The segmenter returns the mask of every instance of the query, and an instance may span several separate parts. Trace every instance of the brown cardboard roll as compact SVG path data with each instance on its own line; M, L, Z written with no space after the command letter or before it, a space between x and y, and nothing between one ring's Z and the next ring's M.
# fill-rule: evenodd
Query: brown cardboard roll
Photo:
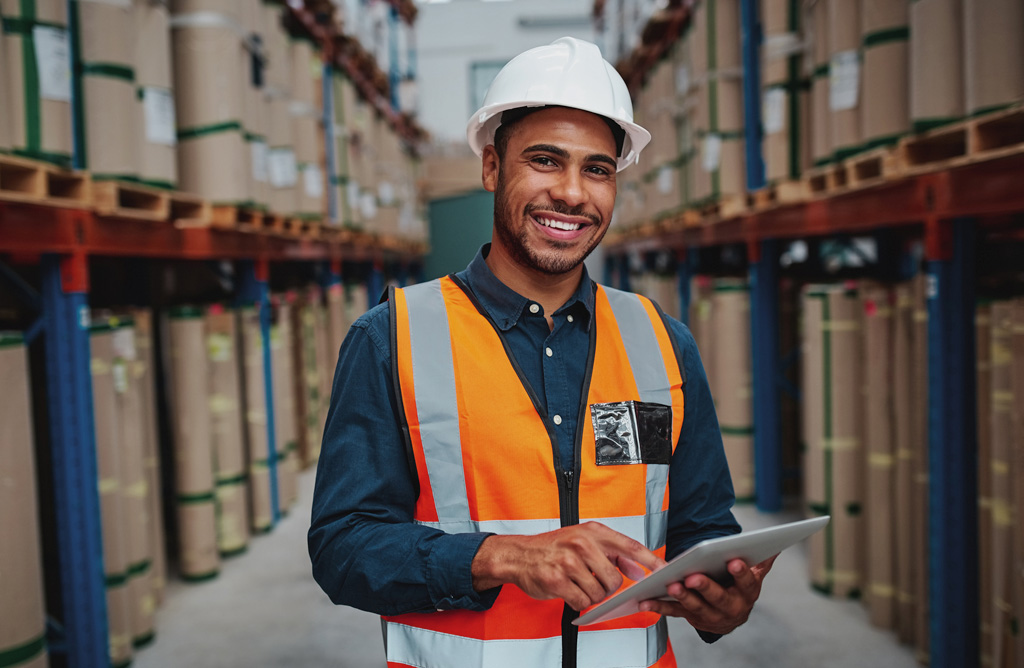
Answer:
M1017 0L963 0L964 54L964 77L966 97L966 110L969 115L997 109L1024 98L1024 42L1019 38L1024 30L1024 4Z
M330 341L332 336L328 321L329 317L326 306L322 305L314 311L316 321L315 329L317 356L317 365L322 371L319 377L319 388L320 406L318 416L318 425L321 432L321 440L331 399L334 371L337 364L339 348L335 348ZM317 441L314 448L313 457L319 458L321 442Z
M0 331L0 374L5 384L5 400L0 403L0 486L0 534L4 537L0 544L0 571L6 574L0 581L0 599L5 602L0 608L0 654L20 648L24 650L31 666L46 666L47 654L45 639L46 619L36 480L28 356L20 335Z
M1019 631L1019 624L1024 615L1024 531L1021 527L1021 519L1024 514L1024 448L1016 447L1012 449L1013 488L1014 492L1013 500L1014 536L1012 564L1013 613L1018 622L1018 632L1013 636L1014 646L1014 655L1019 665L1024 662L1024 639ZM1013 312L1011 346L1011 353L1013 357L1013 380L1014 404L1012 410L1015 417L1014 428L1014 443L1020 444L1024 437L1024 299L1018 298L1013 301Z
M276 310L276 322L271 334L271 348L273 387L275 435L275 444L277 455L277 475L280 507L283 512L293 505L297 497L297 464L296 459L297 419L294 395L295 390L294 371L291 361L292 343L292 333L290 319L292 305L288 296L284 295L279 298Z
M264 42L265 34L265 23L262 4L254 2L243 2L241 6L241 23L246 34L257 37L258 41L247 46L241 44L244 70L244 98L242 123L248 148L249 161L251 165L250 181L251 195L256 204L263 207L269 206L270 193L267 160L268 110L264 95L263 82L266 54ZM257 43L260 49L254 50Z
M154 600L157 606L162 602L166 579L166 551L163 516L163 499L158 449L156 391L154 384L153 317L148 309L132 310L131 316L135 324L135 342L137 355L132 374L137 383L143 419L143 451L147 490L146 506L148 549L153 558L151 570Z
M9 108L11 95L11 85L9 81L6 40L8 39L5 32L0 29L0 90L9 91L0 101L0 151L8 151L11 147L11 129L10 116L11 112ZM0 2L0 21L3 17L3 4Z
M174 441L175 478L179 525L180 568L183 579L200 580L215 576L219 571L219 557L217 545L213 440L208 400L209 369L205 347L206 341L202 314L198 309L182 308L172 312L168 328L171 351L171 418Z
M830 92L830 58L828 38L829 14L829 6L826 0L816 0L811 6L807 23L809 27L811 48L808 54L808 69L811 75L810 109L811 141L811 156L815 165L823 164L831 160L834 146L831 127Z
M990 585L994 600L992 626L994 637L993 666L1011 665L1014 650L1014 581L1017 577L1014 571L1014 536L1017 526L1014 509L1014 465L1017 446L1013 410L1015 406L1013 331L1014 325L1014 307L1012 301L996 301L991 307L990 389L991 399L990 430L992 442L991 476L993 533L992 540L992 579Z
M245 550L248 544L249 521L245 477L246 472L240 377L240 361L237 356L236 347L237 338L235 313L218 305L208 309L205 316L206 346L209 368L209 392L208 397L214 455L216 464L215 473L218 504L218 549L223 556L237 554Z
M992 623L995 604L993 588L993 540L994 536L992 475L993 467L991 430L992 420L991 367L991 304L979 302L975 317L978 452L979 580L980 653L981 665L993 665L994 639Z
M805 290L801 296L802 323L801 340L801 394L804 400L801 424L801 431L805 447L803 461L804 480L803 489L804 512L809 518L830 513L830 501L827 494L825 455L822 439L824 431L825 403L825 358L822 333L825 309L825 300L818 290ZM832 562L833 527L829 526L809 539L808 574L811 586L822 593L831 593L831 580L829 572Z
M862 142L861 125L861 110L864 93L860 51L861 39L860 30L861 0L829 0L827 38L829 47L830 69L829 108L831 112L830 125L834 153L837 159L841 159L859 150Z
M720 279L714 283L711 308L714 345L709 348L714 357L714 367L717 384L714 391L715 403L737 501L752 502L755 494L754 479L752 378L750 330L750 301L749 288L744 280Z
M240 125L231 125L194 137L180 137L178 143L179 179L180 189L206 198L217 204L237 204L249 201L249 161L247 157L247 147Z
M862 123L861 133L868 146L891 144L910 130L909 69L909 3L905 0L862 0L862 30L864 90L861 119Z
M244 67L239 34L226 17L212 15L213 19L220 19L222 23L205 24L200 22L195 24L189 22L195 15L175 15L172 19L172 41L173 67L176 96L176 119L180 131L193 131L228 122L241 122L243 115L243 94L246 68Z
M247 457L252 528L254 532L264 532L270 530L273 524L273 515L268 461L269 456L262 340L258 309L251 307L239 309L239 326L243 363L246 438L248 449Z
M963 118L965 111L962 31L961 33L962 11L961 0L918 0L911 3L910 14L910 111L914 129L918 131Z
M914 548L917 517L914 513L914 501L917 491L912 404L919 389L913 384L915 309L912 283L900 283L896 288L893 335L893 407L896 467L894 515L896 538L896 633L901 642L911 645L914 641L915 625L917 555Z
M894 292L887 286L864 282L861 287L864 316L863 352L865 381L864 386L863 419L865 439L865 530L867 542L867 558L865 572L865 596L871 623L886 630L894 626L897 612L896 587L896 537L894 520L896 477L895 428L893 417Z
M9 96L6 106L10 148L19 154L69 166L73 149L71 111L71 72L66 63L68 44L66 4L63 0L31 0L29 7L34 10L35 23L21 22L23 3L18 0L1 0L0 13L19 28L4 31L3 46L8 78L4 96ZM34 55L31 60L25 60L26 51ZM34 65L36 72L25 70Z
M121 366L125 381L115 385L119 433L119 460L126 553L128 564L129 616L132 646L139 647L151 641L155 633L155 603L152 564L152 553L148 525L151 520L149 513L148 479L145 467L146 448L145 413L141 383L144 377L138 373L135 323L129 319L114 332L112 342L115 364Z
M912 509L914 577L914 639L918 661L927 661L930 649L930 603L928 567L929 556L929 470L928 437L928 308L927 304L928 276L922 273L913 279L913 298L914 302L912 360L912 390L910 415L912 420L912 444L915 488Z
M83 64L82 79L85 138L85 165L93 174L93 179L110 177L134 179L139 177L139 128L137 122L134 62L136 33L134 29L131 0L82 0L78 7L78 34Z
M862 593L864 561L863 519L861 513L864 500L861 419L862 388L860 375L863 336L858 292L842 286L807 289L804 298L807 340L821 339L804 350L818 356L817 360L807 359L811 371L820 371L822 378L820 384L805 377L809 384L804 390L804 396L821 388L823 396L819 407L816 397L808 411L820 409L820 413L808 415L805 423L809 465L820 465L822 473L807 472L813 476L820 476L824 487L808 484L813 491L824 495L816 499L808 495L807 502L812 514L832 514L831 533L811 544L814 586L836 597L857 597ZM817 309L808 304L815 300L820 301L820 320Z
M174 118L174 97L171 61L170 18L167 5L144 0L134 0L133 9L136 33L134 61L137 87L140 92L137 102L138 155L138 173L143 182L168 187L177 187L178 179L176 144L177 129Z
M213 13L222 15L236 21L240 21L240 15L242 10L241 3L248 0L171 0L170 5L172 13L177 14Z
M96 324L90 336L92 387L98 479L108 622L110 659L113 665L122 665L131 660L133 654L132 635L132 604L129 586L129 549L125 516L122 450L117 401L118 390L125 387L127 376L125 365L114 358L114 331L107 324Z

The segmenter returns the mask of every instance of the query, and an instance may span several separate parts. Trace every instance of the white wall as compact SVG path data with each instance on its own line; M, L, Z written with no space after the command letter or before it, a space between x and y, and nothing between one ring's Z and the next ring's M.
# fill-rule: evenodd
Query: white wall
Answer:
M594 41L595 37L591 16L593 0L514 0L483 2L479 0L454 0L447 2L420 3L416 22L419 95L418 122L431 133L435 142L465 144L465 124L475 109L470 109L469 77L472 62L507 61L524 50L545 44L566 35Z

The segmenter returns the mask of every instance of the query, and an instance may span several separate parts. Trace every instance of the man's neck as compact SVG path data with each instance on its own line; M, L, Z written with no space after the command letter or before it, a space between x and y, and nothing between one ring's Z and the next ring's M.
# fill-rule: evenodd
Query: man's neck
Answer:
M568 301L577 291L583 272L582 264L566 274L552 275L528 269L515 262L495 244L493 244L485 260L495 277L512 290L532 301L539 303L542 307L549 326L553 324L551 317L554 312Z

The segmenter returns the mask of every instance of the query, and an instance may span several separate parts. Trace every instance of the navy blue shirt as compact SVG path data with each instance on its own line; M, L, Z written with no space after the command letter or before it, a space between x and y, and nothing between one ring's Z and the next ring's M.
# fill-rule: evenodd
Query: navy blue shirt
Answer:
M334 602L385 615L459 608L484 611L493 603L500 588L478 593L472 587L471 563L486 533L450 534L412 523L417 489L399 422L398 402L392 380L389 309L384 303L371 309L353 324L341 348L317 471L308 544L315 579ZM563 469L571 468L594 309L594 288L586 269L576 294L552 314L554 329L549 329L542 307L501 284L484 261L489 247L484 246L466 270L458 274L507 338L511 350L531 386L554 419ZM734 495L709 387L693 336L683 324L668 318L670 332L677 344L686 381L683 428L671 462L669 480L670 504L666 554L669 559L702 539L739 532L731 511Z

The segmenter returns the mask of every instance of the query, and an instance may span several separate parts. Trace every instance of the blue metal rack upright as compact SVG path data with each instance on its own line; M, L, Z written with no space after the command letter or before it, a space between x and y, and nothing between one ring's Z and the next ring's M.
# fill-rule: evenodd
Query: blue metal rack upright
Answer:
M782 493L783 465L781 434L781 411L779 379L782 375L779 327L779 244L777 240L767 239L759 242L753 255L750 271L751 316L750 320L753 375L754 448L755 492L757 507L764 512L776 512L782 510Z
M929 224L928 325L928 373L929 395L928 432L929 468L929 544L930 665L934 668L973 668L980 664L979 626L978 483L975 348L975 221L962 219Z
M91 668L109 665L108 629L95 432L94 423L89 339L88 270L84 253L62 256L47 254L42 257L42 286L41 301L45 331L45 360L56 521L62 606L63 647L69 668Z

